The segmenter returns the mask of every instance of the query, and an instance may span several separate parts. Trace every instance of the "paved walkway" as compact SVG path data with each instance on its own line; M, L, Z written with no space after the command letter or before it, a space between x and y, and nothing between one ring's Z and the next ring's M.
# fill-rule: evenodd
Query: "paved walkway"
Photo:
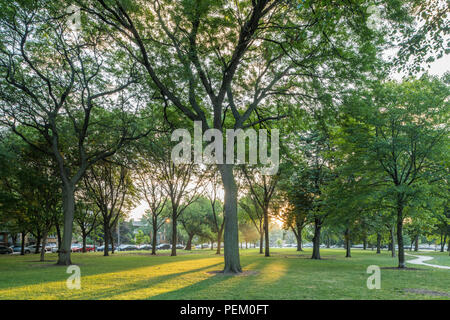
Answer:
M430 264L423 262L426 261L434 259L431 256L413 255L405 253L406 257L407 256L415 257L417 259L407 260L406 263L421 265L437 268L442 269L449 269L450 271L450 266L445 266Z

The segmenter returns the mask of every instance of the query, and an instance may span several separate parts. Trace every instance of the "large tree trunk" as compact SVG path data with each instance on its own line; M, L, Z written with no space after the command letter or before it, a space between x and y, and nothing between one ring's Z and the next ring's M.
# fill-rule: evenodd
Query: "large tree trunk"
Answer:
M265 243L265 257L269 257L270 255L270 251L269 232L269 219L268 214L268 210L267 206L264 210L264 225Z
M367 248L367 238L368 237L364 236L363 243L363 250L366 250Z
M104 223L103 227L104 231L104 256L109 256L109 246L110 236L110 232L109 228L108 223Z
M377 249L376 253L379 254L381 253L381 234L379 233L377 233Z
M58 252L61 249L62 245L62 239L60 226L56 218L55 221L54 221L57 234L58 246Z
M302 229L301 227L297 227L297 232L296 236L297 244L297 251L303 251L302 246Z
M25 247L25 242L26 232L22 231L21 234L21 253L19 254L24 255L25 253L24 249Z
M402 210L403 212L403 207L400 205L397 210L397 232L398 252L398 259L399 261L398 268L406 268L405 263L404 247L402 229L403 231L403 215ZM395 251L395 246L394 249Z
M443 241L441 241L441 248L440 252L444 252L445 246L447 239L447 234L445 234L444 237Z
M316 218L314 222L314 231L313 244L313 248L312 259L321 259L320 254L320 239L321 225L320 220Z
M345 231L345 236L344 234L345 239L346 249L346 258L350 258L351 256L351 249L350 236L350 232L348 228Z
M36 254L40 252L39 249L40 249L41 241L41 236L39 232L36 238L36 244L35 251L34 253Z
M264 238L264 232L263 229L260 233L260 239L259 250L260 248L259 253L262 254L263 254L263 250Z
M85 231L82 231L82 252L85 253L86 253L86 241L87 235Z
M449 239L447 247L447 250L449 253L450 256L450 237Z
M43 262L45 258L45 249L47 241L47 238L48 230L44 230L42 238L42 246L40 256L40 261Z
M390 249L392 253L392 257L396 257L396 251L395 234L395 228L396 227L392 226L390 232L391 240Z
M448 253L449 251L449 257L450 255L450 237L448 243L447 248Z
M226 273L239 273L243 271L240 264L239 247L238 222L237 213L237 188L234 177L233 170L233 165L229 164L219 165L224 188L224 213L225 217L224 236L224 260L225 264L223 272Z
M110 234L111 249L111 253L114 254L115 252L115 247L113 235L113 231L112 232L111 230L113 230L114 226L113 228L112 226L112 228L110 228Z
M57 265L72 265L70 254L71 256L71 248L73 227L74 213L75 200L74 199L74 186L67 182L63 184L62 192L63 202L64 225L62 241L62 245L59 251L59 255Z
M157 228L156 223L153 223L153 228L152 245L152 250L151 255L156 255L157 236Z
M176 252L177 236L177 208L175 208L173 209L172 218L172 241L171 256L176 256Z
M188 251L192 250L192 240L194 235L188 235L188 240L186 245L185 250L189 250Z
M415 241L415 246L414 251L417 252L418 252L419 248L419 235L416 235L415 239L414 243Z
M220 254L221 252L221 243L222 239L223 227L224 226L222 223L222 225L218 232L217 239L217 249L216 254Z

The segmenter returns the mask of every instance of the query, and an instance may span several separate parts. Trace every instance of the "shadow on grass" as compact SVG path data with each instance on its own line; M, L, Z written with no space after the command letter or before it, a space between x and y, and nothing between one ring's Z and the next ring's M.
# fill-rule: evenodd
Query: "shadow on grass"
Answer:
M169 263L178 263L182 261L189 261L208 258L214 258L214 256L205 257L205 255L197 254L190 255L188 260L185 255L170 257L160 255L152 256L143 256L123 254L114 255L105 257L101 255L90 255L89 253L85 255L80 253L80 256L74 255L72 257L73 265L82 266L82 276L92 276L116 272L124 272L138 268L149 267L155 267ZM0 259L0 269L2 281L0 281L0 290L5 289L13 289L19 287L31 285L42 284L58 281L65 281L69 275L66 272L68 266L62 266L55 263L47 263L54 260L47 260L43 262L29 260L30 257L23 256L19 257L12 257L12 259Z
M225 292L239 292L241 289L249 286L249 280L254 279L260 276L260 272L254 270L259 270L260 265L264 264L264 261L260 261L256 262L252 261L251 263L241 263L243 269L245 273L237 275L226 274L220 273L220 270L214 270L214 275L206 279L182 288L157 295L147 297L147 299L156 300L169 300L173 299L178 300L201 299L216 299L231 300L234 298L227 295L221 296L217 293L222 288L220 285L224 285ZM215 296L211 296L199 297L195 295L202 291L207 292L211 292L211 290L215 290ZM231 281L235 284L231 283L227 285L224 284ZM233 299L242 299L242 297L236 297ZM208 274L212 274L209 271Z
M89 295L89 299L98 299L113 298L118 295L123 295L131 292L149 288L153 286L159 285L163 283L174 279L181 276L198 272L209 269L215 266L221 265L223 263L215 263L217 264L207 265L207 266L195 269L190 269L186 271L175 273L154 277L144 280L138 281L134 283L127 283L126 289L122 287L114 288L106 290L102 290L97 294Z

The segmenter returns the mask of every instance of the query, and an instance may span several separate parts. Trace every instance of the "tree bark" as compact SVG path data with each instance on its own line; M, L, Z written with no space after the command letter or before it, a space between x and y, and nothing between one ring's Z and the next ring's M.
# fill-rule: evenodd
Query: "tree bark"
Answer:
M40 261L43 262L45 258L45 249L47 241L47 238L48 230L44 230L44 232L42 238L42 244L40 256Z
M296 237L297 241L297 251L303 251L302 246L302 228L298 228L297 231L298 229Z
M110 235L111 249L111 253L114 254L115 252L115 248L113 234L113 228L108 229L110 230Z
M449 252L449 257L450 255L450 236L449 239L447 247L447 251Z
M157 236L157 227L156 223L153 223L153 227L152 244L152 250L151 255L156 255Z
M109 250L110 232L109 227L107 223L104 223L103 227L104 229L104 256L109 256Z
M447 234L445 234L444 237L443 241L441 241L441 248L440 252L444 252L445 246L447 239Z
M58 252L61 248L62 244L62 239L60 226L56 218L55 221L54 221L57 234L58 244Z
M348 228L345 231L345 236L344 234L346 246L346 258L350 258L351 256L351 251L350 236L350 232Z
M403 212L402 214L403 208L401 204L397 209L397 232L398 252L398 259L399 261L398 268L406 268L405 263L404 247L402 230L403 232ZM394 245L393 250L395 250L395 246Z
M267 206L264 210L264 225L265 243L265 257L269 257L270 255L270 251L269 232L269 222L268 211Z
M320 220L316 218L314 222L314 231L313 244L313 248L312 259L321 259L320 254L320 239L321 225Z
M39 253L40 246L41 242L41 236L39 233L38 236L36 238L36 243L35 252L34 252L35 254Z
M415 246L414 251L417 252L418 252L419 248L419 235L416 235L415 240Z
M25 249L24 251L25 246L25 242L26 232L22 231L21 234L21 251L20 255L24 255L25 253Z
M217 249L216 254L220 254L221 252L221 245L223 229L223 224L222 226L218 232L217 241Z
M377 233L377 249L376 253L379 254L381 253L381 234L379 233Z
M75 188L71 183L67 181L63 183L62 192L63 203L64 221L64 225L62 241L62 245L59 251L58 260L57 265L71 265L71 248L73 228L74 212L75 203L74 196L74 192Z
M172 219L172 241L171 256L176 256L176 252L177 236L177 208L173 208Z
M259 250L260 248L259 253L262 254L263 254L263 250L264 238L264 232L262 232L264 231L260 232L260 239Z
M188 251L192 250L192 240L194 235L188 235L188 240L186 245L185 250L189 250Z
M225 217L224 236L224 260L225 264L223 272L226 273L239 273L243 271L240 264L239 247L238 222L237 213L237 188L234 177L233 170L233 165L229 164L223 164L219 165L224 189L224 213Z
M392 257L396 257L396 250L395 246L396 248L395 237L395 227L393 226L392 225L390 233L391 237L391 242L390 246L391 246Z
M364 237L363 242L363 250L366 250L367 248L367 237Z
M82 252L85 253L86 253L86 241L87 235L85 231L82 231Z

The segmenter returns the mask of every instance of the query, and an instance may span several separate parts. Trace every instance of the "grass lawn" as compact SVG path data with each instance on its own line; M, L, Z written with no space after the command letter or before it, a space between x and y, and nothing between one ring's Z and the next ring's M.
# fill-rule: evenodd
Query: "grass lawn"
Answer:
M38 255L0 255L0 299L276 299L450 299L450 270L433 269L429 267L409 265L419 270L395 270L382 268L397 266L397 261L386 251L377 255L374 251L353 250L351 258L344 258L345 250L321 249L323 260L310 260L311 249L299 253L292 249L272 249L272 257L265 258L254 249L241 250L241 262L244 269L252 272L239 276L231 276L209 272L223 269L223 257L215 255L211 250L198 250L191 253L180 252L178 257L170 257L167 252L153 257L147 252L131 252L117 253L109 257L104 257L99 253L74 253L71 260L81 268L81 290L71 290L66 288L66 280L70 275L66 273L66 267L55 266L57 254L47 254L45 263L38 262ZM367 278L371 275L366 272L368 265L377 265L381 267L381 289L369 290L366 285ZM450 258L447 253L429 253L437 258L426 262L434 264L450 265Z

